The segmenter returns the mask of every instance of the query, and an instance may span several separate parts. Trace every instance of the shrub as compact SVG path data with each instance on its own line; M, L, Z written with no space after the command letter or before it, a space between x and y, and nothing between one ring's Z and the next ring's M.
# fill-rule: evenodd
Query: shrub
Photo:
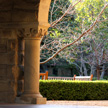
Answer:
M108 81L71 81L67 80L69 81L57 80L40 80L40 93L49 100L107 100L108 98Z

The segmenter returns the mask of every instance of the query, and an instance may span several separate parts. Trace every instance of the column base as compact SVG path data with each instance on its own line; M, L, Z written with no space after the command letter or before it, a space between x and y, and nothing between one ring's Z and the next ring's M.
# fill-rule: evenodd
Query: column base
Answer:
M37 94L29 96L31 95L29 94L25 94L27 95L23 95L20 97L16 97L15 103L22 104L46 104L47 99L42 97L40 94L35 95Z

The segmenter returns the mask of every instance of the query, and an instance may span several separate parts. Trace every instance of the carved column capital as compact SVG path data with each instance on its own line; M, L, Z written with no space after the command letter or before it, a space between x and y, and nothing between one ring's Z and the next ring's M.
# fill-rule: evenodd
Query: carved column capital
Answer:
M49 28L49 24L44 24L46 25L41 24L37 27L39 28L23 28L17 29L17 35L18 37L31 38L31 39L34 38L41 38L45 35L47 34L47 29Z
M17 30L17 35L18 37L31 38L36 37L37 33L37 29L33 28L21 28Z
M49 23L39 23L38 28L37 38L38 37L42 37L46 35L47 35L48 27L49 29L50 25Z

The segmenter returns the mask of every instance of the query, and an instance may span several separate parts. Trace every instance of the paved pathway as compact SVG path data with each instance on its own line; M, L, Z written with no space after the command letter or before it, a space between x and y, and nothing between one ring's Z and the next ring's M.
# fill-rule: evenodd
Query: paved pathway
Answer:
M98 106L86 106L72 105L49 105L45 104L47 105L0 105L0 108L108 108L108 107Z
M52 100L54 101L49 100L48 102L47 100L47 105L74 105L78 106L76 105L83 106L101 106L108 107L108 100L92 100L86 101L88 100L84 101L69 101L63 100L65 101L61 100L57 101L59 100Z

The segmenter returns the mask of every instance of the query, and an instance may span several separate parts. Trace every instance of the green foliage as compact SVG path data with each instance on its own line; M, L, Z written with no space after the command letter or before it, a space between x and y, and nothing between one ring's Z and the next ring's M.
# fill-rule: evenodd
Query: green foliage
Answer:
M108 98L108 81L68 81L58 80L60 81L54 80L41 80L40 83L40 93L49 100L107 100Z
M108 80L108 76L105 76L102 78Z
M83 0L82 2L78 4L75 8L76 8L77 18L76 16L76 21L80 22L84 21L84 24L87 24L89 25L93 22L91 21L95 21L95 20L101 10L105 3L106 2L108 1L104 0ZM106 19L107 18L106 14L107 16L108 12L107 10L108 8L106 9L105 10L103 14L102 13L101 19Z
M50 28L51 31L53 31L49 34L51 38L56 38L60 36L60 31L58 31L58 30L54 28Z

